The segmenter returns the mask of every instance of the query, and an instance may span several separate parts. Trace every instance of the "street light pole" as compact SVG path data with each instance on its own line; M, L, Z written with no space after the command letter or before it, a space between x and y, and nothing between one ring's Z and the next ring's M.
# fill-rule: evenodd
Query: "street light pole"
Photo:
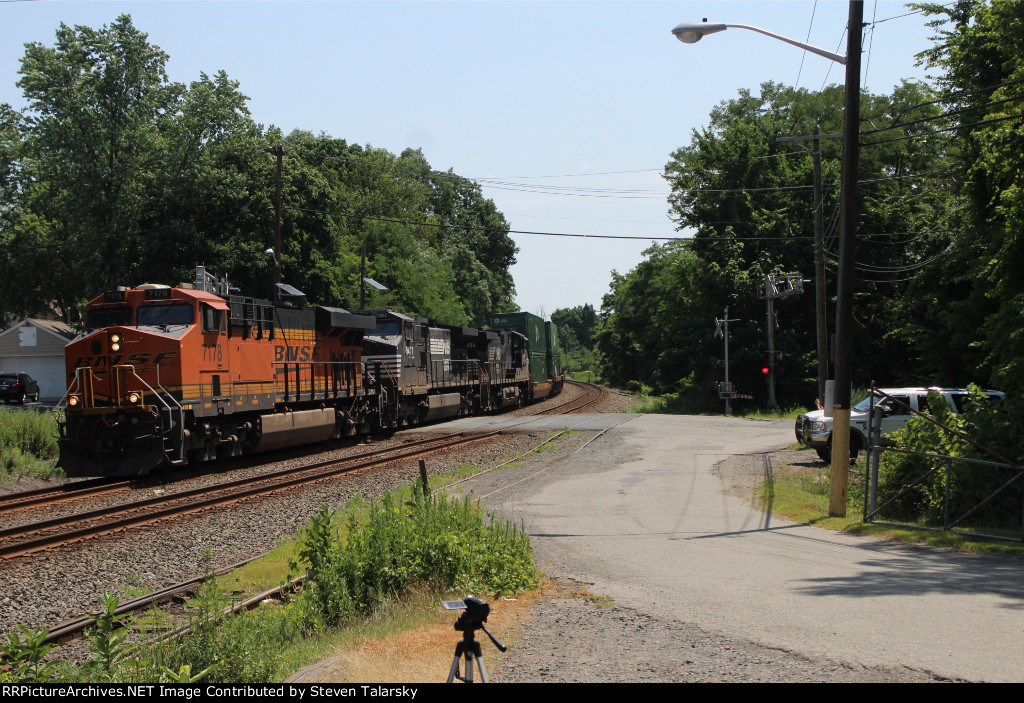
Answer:
M845 516L849 463L850 411L852 348L852 328L853 262L856 234L858 165L859 161L859 110L860 96L861 34L863 23L863 0L851 0L849 6L847 54L843 56L751 25L718 23L681 23L671 31L683 43L695 43L708 34L720 32L730 28L748 29L780 40L845 65L844 141L841 180L840 248L836 307L835 380L835 394L833 418L830 516Z

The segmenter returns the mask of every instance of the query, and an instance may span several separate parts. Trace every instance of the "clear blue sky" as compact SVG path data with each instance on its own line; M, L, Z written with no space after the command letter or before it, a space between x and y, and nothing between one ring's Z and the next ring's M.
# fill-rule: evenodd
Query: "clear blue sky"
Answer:
M673 150L689 143L692 131L705 125L712 107L768 80L813 89L843 81L842 66L750 31L731 30L688 46L669 33L678 22L702 20L752 24L844 54L848 4L844 0L619 2L334 2L194 2L42 0L0 3L0 101L23 107L17 74L25 42L53 43L58 23L98 27L125 13L168 54L170 79L185 82L222 69L239 82L255 121L288 131L299 128L397 152L419 146L434 168L512 185L480 181L516 231L655 237L680 236L667 216L667 186L659 175ZM599 308L613 269L623 273L637 264L651 241L605 240L513 234L520 250L514 272L520 308L536 312L589 303ZM930 46L925 19L899 2L866 0L865 21L876 21L865 36L865 86L874 92L887 92L903 78L923 78L923 69L915 67L915 54Z

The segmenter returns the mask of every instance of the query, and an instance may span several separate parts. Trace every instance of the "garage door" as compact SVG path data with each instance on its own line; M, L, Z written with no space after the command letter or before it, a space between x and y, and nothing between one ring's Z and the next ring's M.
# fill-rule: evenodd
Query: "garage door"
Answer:
M23 372L28 374L40 384L40 398L56 400L61 398L66 392L66 385L64 377L65 364L63 356L57 357L25 356L11 356L0 358L0 372Z

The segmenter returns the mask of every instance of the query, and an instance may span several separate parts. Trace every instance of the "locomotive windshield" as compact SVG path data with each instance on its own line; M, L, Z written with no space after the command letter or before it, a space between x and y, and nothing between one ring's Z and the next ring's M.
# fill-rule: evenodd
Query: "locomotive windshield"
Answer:
M399 321L389 320L378 320L375 330L367 330L366 336L387 336L400 334L401 324Z
M192 304L170 304L166 305L144 305L139 307L137 311L137 325L142 326L182 325L192 323L194 312Z
M90 330L99 329L111 326L124 326L131 325L132 321L132 308L128 306L116 306L118 307L96 308L88 312L86 318L86 328Z

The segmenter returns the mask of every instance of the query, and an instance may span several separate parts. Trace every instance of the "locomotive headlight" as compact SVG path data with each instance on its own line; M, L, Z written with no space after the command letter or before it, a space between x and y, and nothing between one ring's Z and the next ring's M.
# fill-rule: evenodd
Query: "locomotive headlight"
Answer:
M133 405L139 403L140 397L139 393L135 392L129 393L127 398L129 403Z
M76 395L70 395L68 399L68 405L71 407L75 407L79 406L80 402L80 398Z
M113 334L110 338L110 347L111 351L116 352L120 350L121 346L121 337L117 334Z

